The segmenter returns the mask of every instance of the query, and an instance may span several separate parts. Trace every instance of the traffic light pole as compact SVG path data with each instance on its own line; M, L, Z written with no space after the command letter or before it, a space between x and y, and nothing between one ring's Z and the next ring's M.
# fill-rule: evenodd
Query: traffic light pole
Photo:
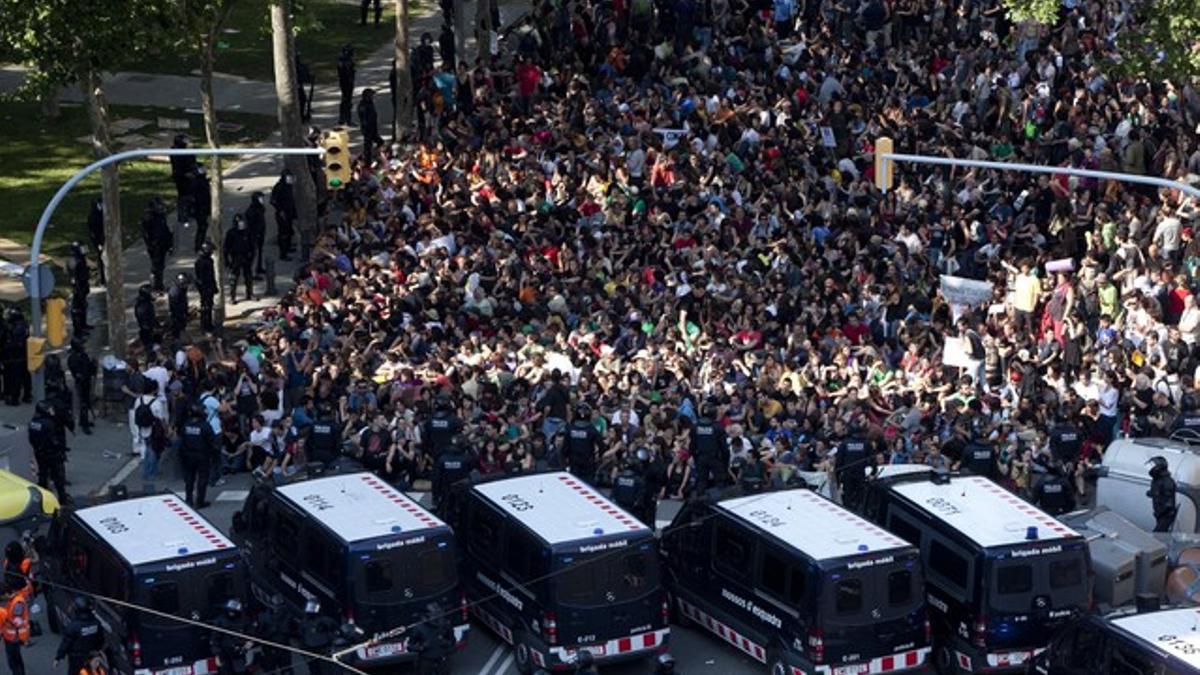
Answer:
M61 186L46 206L37 224L32 243L29 275L31 312L30 335L34 337L42 337L42 319L40 277L40 256L44 234L55 211L72 188L97 169L126 160L156 156L273 156L302 155L319 156L325 152L320 148L257 147L253 148L197 148L175 149L136 149L113 154L93 162L76 173ZM41 400L45 395L43 373L40 368L33 373L33 394L36 400Z
M1005 171L1059 175L1065 175L1140 184L1170 189L1177 189L1195 198L1200 199L1200 188L1177 181L1152 176L1054 166L990 161L884 152L881 156L882 169L887 176L892 171L891 162L903 162L919 164L977 168ZM886 182L879 185L886 193L887 187Z

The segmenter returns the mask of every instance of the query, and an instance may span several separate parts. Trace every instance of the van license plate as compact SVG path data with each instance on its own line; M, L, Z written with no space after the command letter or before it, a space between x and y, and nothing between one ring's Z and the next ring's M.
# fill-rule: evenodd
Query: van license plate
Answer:
M185 665L177 667L169 668L165 670L155 671L157 675L193 675L193 667Z
M606 649L604 645L599 645L595 646L588 646L582 647L577 651L589 651L593 656L597 657L601 657L605 655L605 651Z
M366 648L366 655L368 659L383 658L393 656L397 654L404 653L405 649L403 643L389 643Z
M869 664L857 664L855 665L836 667L833 670L834 675L858 675L869 672L870 668Z

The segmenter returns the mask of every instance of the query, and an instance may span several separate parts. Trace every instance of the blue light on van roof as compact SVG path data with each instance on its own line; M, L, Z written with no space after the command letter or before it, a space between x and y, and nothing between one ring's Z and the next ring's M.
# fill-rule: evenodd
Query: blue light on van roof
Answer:
M832 580L836 580L840 579L842 575L840 574L832 574L831 577Z
M393 525L391 528L391 532L396 533L397 533L401 532L403 528L400 525L396 524L398 525Z
M573 557L563 557L561 561L565 564L569 564L573 562Z
M446 548L448 544L444 541L442 541L437 543L437 548L442 549L442 548Z
M910 560L905 565L905 567L911 569L913 568L915 564L914 562Z
M365 561L370 559L370 556L368 555L360 555L360 560L361 560Z
M868 550L868 545L864 544L859 544L856 549L860 552L864 552Z
M1038 530L1037 526L1028 526L1026 533L1026 540L1038 540Z
M229 562L224 565L224 569L232 569L236 566L234 562Z
M593 534L598 536L604 534L604 532L603 528L598 527L593 530Z
M180 547L176 552L180 555L186 555L188 552L188 548L186 547Z
M149 585L154 583L155 582L155 578L150 577L152 578L146 578L144 581L145 584Z

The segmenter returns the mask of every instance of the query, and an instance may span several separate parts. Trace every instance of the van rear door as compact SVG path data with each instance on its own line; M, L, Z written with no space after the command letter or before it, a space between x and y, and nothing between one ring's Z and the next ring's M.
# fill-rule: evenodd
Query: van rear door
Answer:
M207 621L218 615L228 600L243 598L242 570L234 559L224 559L176 571L170 569L176 562L166 563L160 570L140 574L135 578L132 601L167 614ZM189 624L142 611L132 623L136 628L134 637L140 646L143 666L157 669L190 666L195 662L208 658L211 654L207 635Z
M458 584L454 542L448 531L442 534L423 535L371 544L369 548L355 548L351 553L350 576L354 590L352 602L349 606L355 623L369 635L412 623L425 615L428 604L435 602L445 611L457 609L460 601L456 593Z
M645 632L663 627L662 594L657 555L652 537L631 543L611 542L623 550L605 549L602 543L599 550L555 555L553 580L550 586L550 606L557 624L557 644L564 646L603 643L608 640Z
M928 644L922 579L916 551L908 552L880 554L872 558L857 558L822 571L820 604L818 620L808 641L810 659L819 656L837 672L838 664L859 664L880 657L926 648ZM844 672L860 672L852 669Z
M1054 544L1008 551L997 558L989 558L985 581L988 592L986 620L988 650L993 651L1010 648L1029 648L1044 647L1052 635L1089 604L1087 544L1080 542L1067 545Z

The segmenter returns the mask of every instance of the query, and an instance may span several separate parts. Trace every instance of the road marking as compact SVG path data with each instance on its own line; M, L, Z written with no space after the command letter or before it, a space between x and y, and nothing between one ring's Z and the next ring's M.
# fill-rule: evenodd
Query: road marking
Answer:
M233 501L238 502L245 501L251 491L248 490L227 490L219 493L215 500L216 501Z
M494 664L503 654L508 647L506 644L502 643L495 647L491 655L479 672L480 675L486 675Z
M507 673L514 660L514 655L511 651L507 657L500 665L496 670L494 675L503 675Z
M97 494L98 497L105 497L112 487L120 484L140 466L142 459L141 457L133 457L111 478L103 484Z

